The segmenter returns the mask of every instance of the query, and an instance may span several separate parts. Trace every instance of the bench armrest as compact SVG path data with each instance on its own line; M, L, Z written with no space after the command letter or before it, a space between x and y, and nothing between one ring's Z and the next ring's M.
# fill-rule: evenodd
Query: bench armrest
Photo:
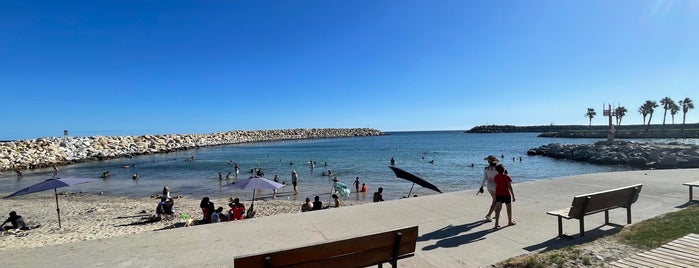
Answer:
M566 209L561 209L547 212L546 214L554 216L562 217L568 219L570 219L573 218L569 216L569 214L570 208L564 208Z

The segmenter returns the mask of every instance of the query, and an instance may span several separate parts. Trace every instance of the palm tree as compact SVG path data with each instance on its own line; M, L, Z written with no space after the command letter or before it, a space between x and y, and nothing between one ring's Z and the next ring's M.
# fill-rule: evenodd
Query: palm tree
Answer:
M670 108L671 116L672 120L672 124L674 125L674 121L675 115L679 112L681 108L676 104L673 102L671 107Z
M656 108L660 106L654 101L648 100L642 105L646 107L646 110L649 116L648 119L647 126L649 126L652 119L653 114Z
M616 124L619 125L620 125L622 119L628 111L624 106L620 106L615 109Z
M596 115L595 109L593 108L587 108L587 112L586 112L585 116L589 118L589 126L591 129L591 121Z
M675 104L673 100L672 99L668 97L664 97L664 98L660 100L660 102L664 110L663 121L663 125L665 125L667 111L671 109L672 105L674 105Z
M682 123L684 126L686 118L686 114L689 110L694 109L694 105L692 100L690 98L686 97L686 98L680 101L679 100L679 104L682 108L683 114L683 119Z
M646 118L649 112L646 104L644 104L639 107L638 112L642 115L643 119L642 125L646 125Z

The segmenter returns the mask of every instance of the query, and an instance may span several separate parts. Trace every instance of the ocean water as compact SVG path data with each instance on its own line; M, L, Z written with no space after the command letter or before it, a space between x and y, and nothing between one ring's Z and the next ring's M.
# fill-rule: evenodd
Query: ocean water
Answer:
M458 131L425 131L421 132L394 132L387 136L284 141L256 143L211 147L165 154L137 156L130 158L91 162L59 167L58 177L77 177L98 178L105 171L110 171L111 177L94 182L58 189L62 191L100 193L107 195L141 197L158 194L164 186L168 186L173 194L198 199L204 196L217 197L235 196L245 200L252 199L252 192L233 190L223 186L237 179L225 179L227 172L235 173L231 162L237 162L241 168L238 178L248 178L252 168L262 168L267 179L278 175L281 181L290 184L280 190L277 198L292 199L303 199L317 195L327 200L332 186L331 178L335 177L352 188L352 183L357 176L370 190L365 194L351 194L347 199L370 201L372 193L379 187L384 187L384 199L396 199L409 195L428 195L437 193L416 185L411 189L412 183L396 177L389 167L391 158L396 159L396 166L415 174L434 184L444 192L450 192L478 188L482 179L483 169L486 163L483 158L490 154L496 155L507 168L515 183L591 173L631 170L627 167L594 165L525 154L528 149L551 143L565 143L576 144L595 143L598 139L572 139L540 138L534 133L468 134ZM11 171L0 174L0 193L10 193L53 176L51 169L26 170L20 179ZM294 197L290 175L293 169L299 174L299 197ZM256 198L271 198L272 190L260 190L255 193ZM697 139L684 140L653 140L657 142L673 141L697 144ZM333 177L322 174L332 169ZM138 180L131 179L136 172L140 175ZM315 161L315 167L311 168L309 161ZM223 173L224 179L219 180L218 173ZM195 161L188 161L194 155Z

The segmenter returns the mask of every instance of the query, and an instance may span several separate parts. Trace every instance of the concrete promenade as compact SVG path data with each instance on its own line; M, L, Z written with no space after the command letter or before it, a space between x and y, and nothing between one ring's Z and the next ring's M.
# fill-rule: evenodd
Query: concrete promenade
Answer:
M609 226L599 227L604 221L603 213L586 217L586 238L557 239L557 218L544 213L569 206L573 196L641 183L644 185L637 203L632 206L633 223L680 209L688 203L688 188L681 183L699 180L699 169L673 169L605 173L574 176L534 182L518 183L513 185L517 200L513 205L514 219L517 225L493 231L493 223L483 221L490 201L489 195L477 195L475 190L448 193L305 213L271 216L236 222L196 226L30 249L0 251L1 267L232 267L235 256L289 248L362 235L415 225L420 226L416 256L399 261L399 267L484 267L521 254L568 246L618 232L620 228ZM610 211L610 222L626 224L626 214L624 208ZM564 231L571 234L578 234L578 220L570 220L563 223ZM504 221L500 225L506 225L506 215L503 208Z

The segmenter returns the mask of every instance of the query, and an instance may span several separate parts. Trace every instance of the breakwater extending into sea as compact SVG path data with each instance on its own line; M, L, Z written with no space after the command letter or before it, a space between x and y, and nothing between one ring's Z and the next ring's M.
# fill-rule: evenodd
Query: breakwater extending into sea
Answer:
M379 130L368 128L315 128L311 129L257 130L247 131L234 131L205 134L178 134L156 135L126 136L55 137L5 142L0 143L0 171L9 170L21 170L63 165L93 160L102 160L151 154L166 153L212 146L271 141L368 136L378 136L384 134Z

